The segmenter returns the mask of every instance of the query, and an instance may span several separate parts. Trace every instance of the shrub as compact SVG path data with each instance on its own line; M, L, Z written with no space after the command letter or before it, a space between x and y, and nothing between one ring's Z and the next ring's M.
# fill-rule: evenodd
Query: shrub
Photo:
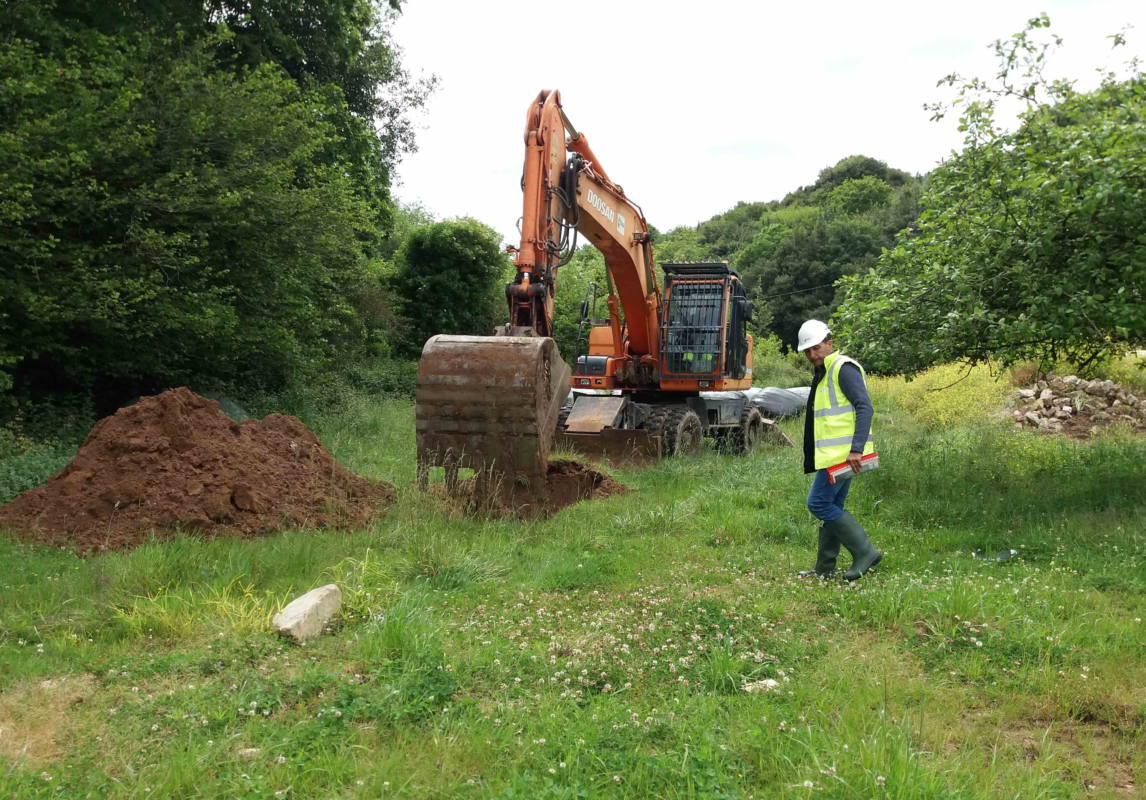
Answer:
M903 377L868 377L872 390L890 399L906 412L916 417L933 429L938 429L984 421L1003 403L1012 390L1010 384L989 365L979 365L969 368L963 365L950 364L936 367L919 374L909 382Z
M506 321L504 284L513 273L513 266L500 246L501 238L497 232L474 219L464 218L425 225L414 229L397 255L398 269L391 282L407 327L403 333L405 354L414 357L418 355L427 339L436 334L489 335L496 324Z
M793 351L784 354L781 339L773 333L767 336L755 338L753 350L753 386L773 386L785 388L810 385L812 378L812 367L804 355Z

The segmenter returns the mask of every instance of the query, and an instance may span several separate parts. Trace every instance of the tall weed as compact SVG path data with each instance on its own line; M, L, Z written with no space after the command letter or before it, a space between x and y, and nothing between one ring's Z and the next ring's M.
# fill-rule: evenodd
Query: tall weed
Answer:
M967 366L955 364L936 366L914 377L910 382L901 377L873 377L868 380L878 407L880 400L888 400L932 429L939 430L955 426L984 422L997 411L1013 390L1003 374L988 365Z

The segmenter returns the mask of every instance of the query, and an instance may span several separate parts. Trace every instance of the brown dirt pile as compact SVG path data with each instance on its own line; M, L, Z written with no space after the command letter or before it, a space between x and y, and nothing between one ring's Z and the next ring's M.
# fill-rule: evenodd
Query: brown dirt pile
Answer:
M576 461L554 459L549 461L546 479L546 501L543 505L532 502L532 496L525 487L515 486L512 498L508 502L496 492L480 500L477 496L475 478L459 481L455 498L447 498L444 484L435 485L435 492L449 500L459 500L463 506L463 513L478 516L537 518L549 516L561 509L585 500L598 500L627 493L628 489L607 473Z
M170 535L175 527L200 531L210 536L256 536L270 534L285 526L346 527L365 524L395 496L391 486L369 482L338 464L310 430L296 418L277 414L236 424L220 410L218 403L181 388L144 398L97 423L72 461L43 487L27 492L0 509L0 526L12 526L27 539L86 551L129 548L157 535Z

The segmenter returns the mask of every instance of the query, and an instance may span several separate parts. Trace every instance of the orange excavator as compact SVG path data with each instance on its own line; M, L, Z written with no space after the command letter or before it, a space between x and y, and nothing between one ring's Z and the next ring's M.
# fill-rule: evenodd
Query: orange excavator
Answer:
M752 383L752 337L746 332L753 310L739 275L724 262L664 264L665 286L659 288L649 228L641 209L610 176L563 110L559 91L542 91L527 109L520 246L509 248L518 272L506 288L510 321L489 336L436 335L425 344L416 380L416 422L420 485L426 485L431 466L444 466L447 488L453 490L460 468L470 468L504 492L544 502L547 461L555 446L616 461L696 454L707 434L741 453L756 447L769 423L740 391ZM573 371L562 359L552 336L559 268L571 258L581 235L602 252L606 265L608 320L594 320L598 288L592 284L583 303Z

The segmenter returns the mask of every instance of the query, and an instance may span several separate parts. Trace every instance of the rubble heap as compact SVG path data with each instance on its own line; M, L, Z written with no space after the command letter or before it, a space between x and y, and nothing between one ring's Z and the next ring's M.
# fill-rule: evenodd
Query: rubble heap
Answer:
M1104 425L1122 421L1139 430L1146 430L1146 399L1137 396L1128 388L1107 380L1088 381L1073 375L1038 381L1034 387L1018 389L1014 394L1016 406L1012 416L1017 426L1047 432L1062 433L1085 438L1095 433Z

